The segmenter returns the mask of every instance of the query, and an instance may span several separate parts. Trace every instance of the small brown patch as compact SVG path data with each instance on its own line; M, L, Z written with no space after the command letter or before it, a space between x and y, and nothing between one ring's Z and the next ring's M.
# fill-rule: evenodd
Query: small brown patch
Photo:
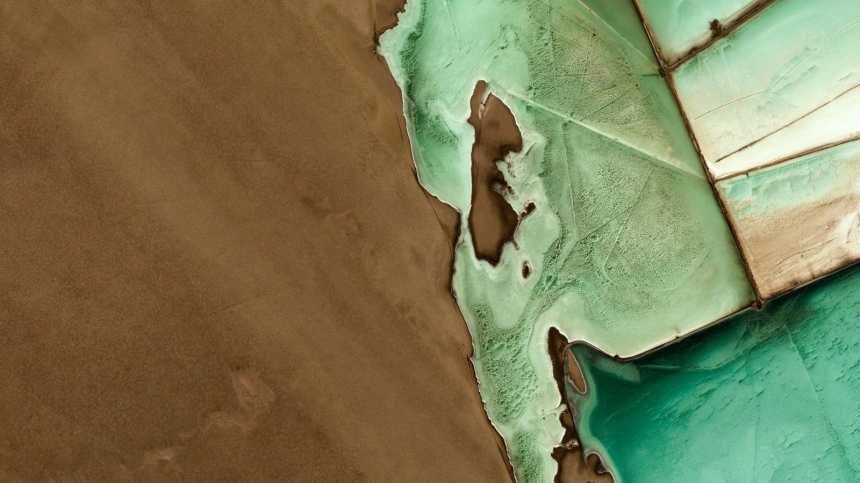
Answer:
M710 30L714 36L716 36L720 35L723 31L723 26L718 19L714 19L710 22L709 26Z
M521 213L521 218L524 218L530 214L536 209L536 205L532 202L527 202L524 207L522 212Z

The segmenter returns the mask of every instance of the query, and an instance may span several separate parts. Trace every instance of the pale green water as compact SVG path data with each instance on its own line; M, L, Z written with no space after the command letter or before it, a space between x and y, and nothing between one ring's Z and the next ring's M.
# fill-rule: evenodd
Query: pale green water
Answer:
M693 337L631 362L615 362L587 347L573 348L587 381L587 395L581 396L570 386L569 397L578 410L577 424L585 447L600 450L619 483L760 482L847 483L860 481L860 281L859 266L773 301L761 312L747 312Z
M631 3L618 0L607 10L600 2L501 0L410 0L398 26L381 37L381 50L403 91L406 117L420 182L431 194L459 209L466 224L470 197L470 149L475 136L467 121L470 97L478 79L488 80L491 90L510 107L524 136L524 152L509 157L501 168L514 192L507 199L518 212L530 201L538 208L522 222L496 268L475 258L467 229L463 231L456 250L454 288L475 344L474 364L488 415L506 441L520 482L552 481L556 466L549 454L564 433L558 419L560 402L546 349L547 329L556 325L569 339L586 341L612 354L634 355L749 306L753 296L731 238L664 80ZM534 271L524 279L521 267L527 261Z
M860 3L854 0L779 0L744 25L683 65L673 74L682 104L690 120L703 154L716 177L722 177L804 152L815 147L848 139L860 133L860 118L857 114L860 98Z
M711 23L715 19L722 25L726 25L755 3L755 0L639 0L657 42L667 63L672 64L681 58L695 47L701 45L712 36ZM605 4L613 4L610 0Z

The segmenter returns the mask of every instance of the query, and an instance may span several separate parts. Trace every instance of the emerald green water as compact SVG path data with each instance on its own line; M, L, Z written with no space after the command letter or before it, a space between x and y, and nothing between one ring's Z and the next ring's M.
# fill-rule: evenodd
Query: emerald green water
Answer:
M568 395L577 410L577 424L583 443L590 450L599 450L619 483L724 482L860 482L860 283L860 267L855 267L769 303L762 312L747 312L706 331L631 362L616 362L585 346L573 349L586 378L587 394L581 395L571 386Z
M487 80L490 91L509 106L523 135L524 149L498 164L512 190L504 196L518 213L531 202L537 209L521 220L512 243L506 245L497 267L476 259L468 230L462 229L456 248L453 288L473 338L475 370L487 414L506 442L519 482L552 481L556 464L549 454L564 434L557 417L563 409L547 352L547 330L553 325L570 339L584 341L613 355L632 356L695 330L748 306L754 298L738 255L688 135L631 2L615 0L610 8L596 0L409 0L397 27L382 36L380 49L403 92L404 108L419 181L430 193L459 210L465 228L470 202L470 152L475 133L467 122L470 97L478 80ZM533 267L529 277L522 276L524 262Z

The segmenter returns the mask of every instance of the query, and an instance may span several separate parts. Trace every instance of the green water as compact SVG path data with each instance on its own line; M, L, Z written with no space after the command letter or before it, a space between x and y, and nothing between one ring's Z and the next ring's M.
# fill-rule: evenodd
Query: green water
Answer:
M505 196L518 213L531 201L537 209L521 221L512 244L507 244L497 267L476 259L468 230L462 230L456 249L453 287L473 338L475 371L488 415L506 442L519 482L552 481L556 466L549 454L564 434L557 417L562 408L546 347L547 330L553 325L570 339L587 342L611 354L634 355L738 311L751 303L753 296L732 240L631 2L615 0L610 10L603 2L500 0L410 0L397 27L382 36L380 48L403 92L405 114L420 182L430 193L459 210L465 225L470 203L470 152L475 133L467 122L470 97L478 79L488 80L490 90L511 108L524 138L524 149L499 165L513 191ZM532 266L531 276L524 278L522 264Z
M631 362L616 362L584 346L573 349L586 377L587 396L569 387L569 398L578 410L577 423L584 445L590 450L599 450L620 483L759 482L860 482L860 283L860 267L855 267L769 303L762 312L747 312L695 336Z

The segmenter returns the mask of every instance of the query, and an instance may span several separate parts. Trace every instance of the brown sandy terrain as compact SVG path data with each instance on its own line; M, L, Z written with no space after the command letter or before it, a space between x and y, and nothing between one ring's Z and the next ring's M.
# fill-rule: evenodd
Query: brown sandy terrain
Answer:
M396 2L313 1L211 2L184 0L109 2L11 1L0 6L0 227L0 413L0 482L245 482L318 481L505 482L509 474L498 439L485 418L467 357L472 352L468 334L448 292L451 237L456 230L456 216L428 200L414 178L396 86L382 61L373 52L373 35L392 22Z

